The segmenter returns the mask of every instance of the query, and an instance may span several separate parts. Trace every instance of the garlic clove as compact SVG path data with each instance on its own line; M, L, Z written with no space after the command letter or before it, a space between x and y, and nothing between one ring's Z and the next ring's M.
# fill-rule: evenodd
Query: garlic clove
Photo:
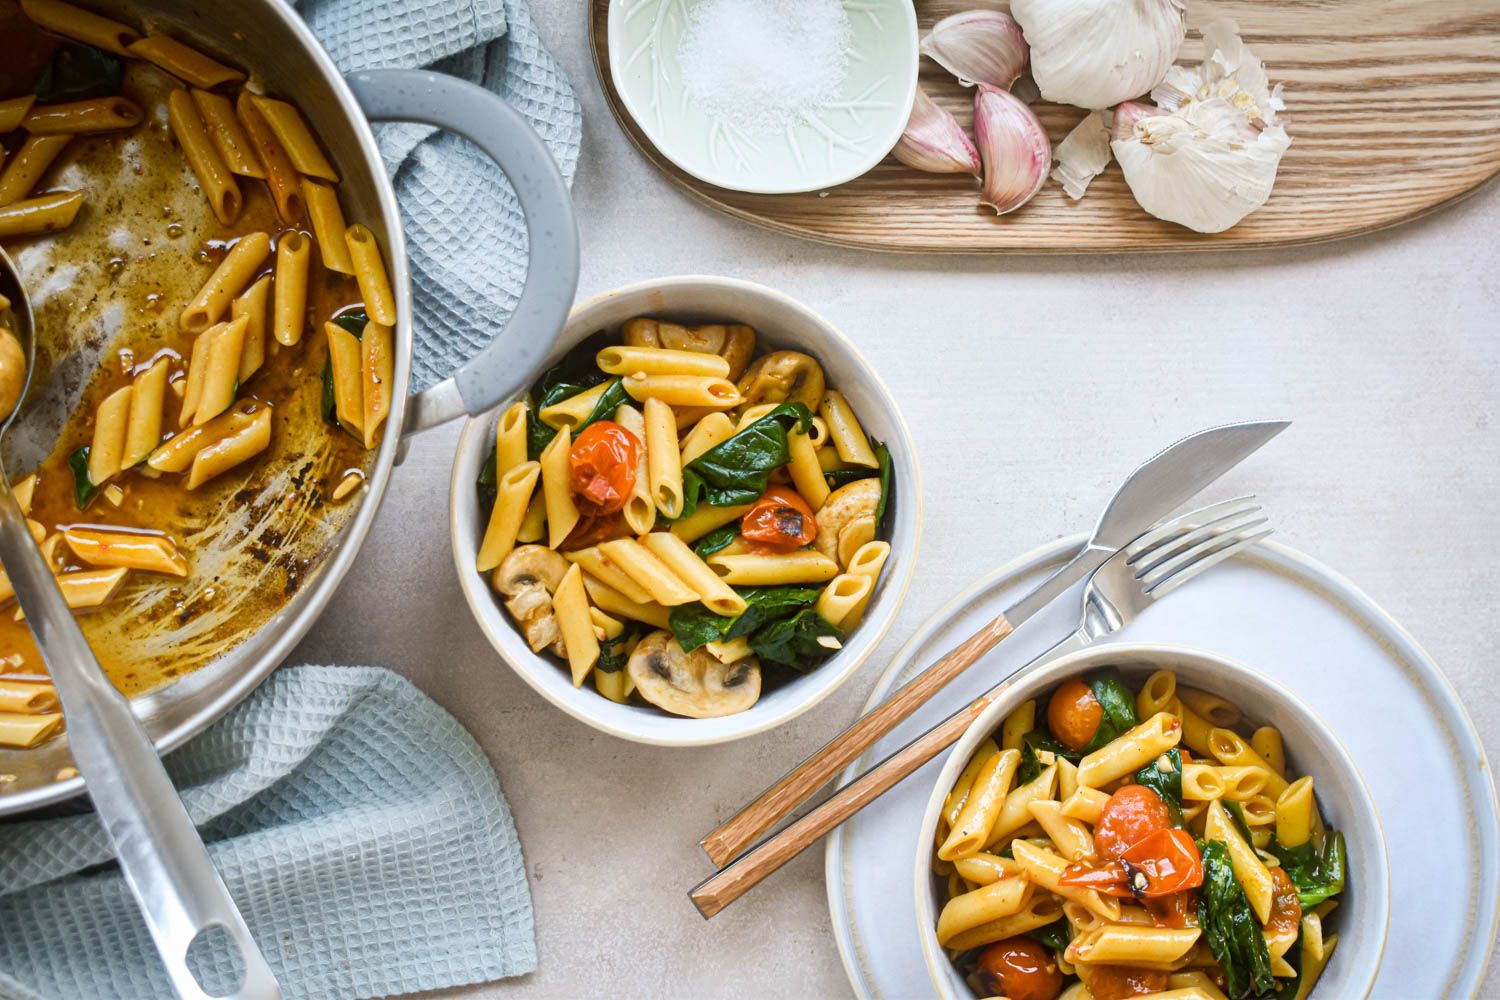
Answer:
M1110 133L1112 139L1126 139L1132 135L1134 123L1143 119L1160 115L1164 113L1161 109L1146 103L1130 101L1120 104L1113 110Z
M1047 178L1052 159L1050 142L1040 121L1028 105L1007 91L980 83L975 98L975 135L983 166L981 203L1003 215L1022 206L1036 194Z
M1050 176L1064 188L1069 198L1076 200L1082 198L1091 181L1106 168L1112 157L1110 146L1111 131L1105 120L1109 113L1104 111L1095 111L1087 114L1056 148L1054 156L1056 166Z
M972 10L951 15L938 21L920 44L921 52L948 70L965 86L983 83L1008 90L1024 70L1028 61L1028 49L1019 24L1005 12L990 10Z
M1185 0L1012 0L1011 13L1021 26L1030 51L1031 70L1044 99L1089 109L1104 109L1147 93L1162 80L1175 59L1186 33Z
M891 153L901 162L918 170L935 173L968 173L978 177L981 170L979 155L972 141L954 116L937 104L918 86L907 128Z

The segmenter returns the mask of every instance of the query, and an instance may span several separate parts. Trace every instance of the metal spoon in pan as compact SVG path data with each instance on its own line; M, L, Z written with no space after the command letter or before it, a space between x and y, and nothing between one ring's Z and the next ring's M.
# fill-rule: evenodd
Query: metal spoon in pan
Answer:
M90 649L30 531L0 462L0 557L61 701L71 751L99 818L112 842L123 874L138 903L176 993L184 999L226 995L208 993L189 969L188 952L196 938L208 931L224 937L239 954L244 974L239 984L228 996L240 1000L269 1000L280 997L279 986L217 871L146 733L138 723L127 700L112 686ZM34 318L12 259L0 248L0 295L10 301L9 333L15 343L0 342L0 404L10 395L23 400L35 358ZM14 422L18 404L0 421L0 438ZM14 366L23 360L24 371L17 373Z

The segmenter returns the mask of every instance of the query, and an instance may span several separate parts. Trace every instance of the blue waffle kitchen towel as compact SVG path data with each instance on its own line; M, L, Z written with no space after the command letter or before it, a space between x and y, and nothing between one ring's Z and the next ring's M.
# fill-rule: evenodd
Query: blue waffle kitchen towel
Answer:
M487 342L513 310L525 281L527 244L522 213L510 185L492 162L464 139L420 125L390 124L377 127L382 154L394 183L407 241L414 288L416 347L412 372L413 389L423 389L443 379ZM505 98L543 138L570 184L577 164L582 127L580 103L555 57L543 46L524 0L300 0L297 6L342 70L426 67L480 84Z
M486 981L531 972L536 965L531 903L520 846L508 807L485 755L458 722L404 679L382 668L303 666L282 669L225 718L165 761L241 912L289 998L366 998ZM0 823L0 997L109 1000L171 997L169 983L95 816L75 804L38 818ZM222 960L199 977L207 984L224 982Z

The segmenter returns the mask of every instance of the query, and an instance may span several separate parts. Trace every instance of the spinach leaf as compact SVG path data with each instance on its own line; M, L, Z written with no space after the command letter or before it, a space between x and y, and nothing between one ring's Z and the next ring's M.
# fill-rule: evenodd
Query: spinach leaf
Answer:
M685 652L691 652L710 642L724 640L727 632L735 619L718 615L699 602L694 602L673 607L669 615L669 629Z
M535 461L557 432L541 421L538 415L541 409L583 392L611 378L597 368L596 354L611 343L608 336L601 331L591 336L570 351L556 364L545 371L531 387L528 397L530 405L527 416L528 459ZM596 419L592 413L589 420Z
M1182 826L1183 820L1181 807L1182 797L1182 770L1181 755L1178 748L1173 747L1163 755L1170 765L1170 770L1164 771L1159 769L1157 760L1150 761L1135 773L1135 782L1150 788L1158 793L1166 804L1171 822L1176 826Z
M852 467L843 469L828 470L824 472L825 479L829 486L830 490L835 490L852 482L875 477L879 475L878 469L872 469L864 467Z
M487 513L492 510L497 499L498 485L497 463L495 453L490 451L476 479L476 488L481 509Z
M336 396L331 363L331 353L325 359L325 363L322 374L322 381L323 387L321 405L322 417L326 423L335 427L339 426L337 414Z
M823 619L813 608L806 608L791 618L776 621L749 635L750 648L762 662L778 663L801 672L808 671L836 652L836 648L831 648L819 642L819 638L828 637L842 641L845 632Z
M111 53L82 44L63 44L43 67L32 87L38 104L51 104L114 96L120 94L123 77L123 65L120 58Z
M623 386L623 381L617 377L603 393L586 419L573 429L574 438L591 424L601 419L612 419L614 412L622 405L631 401Z
M1039 755L1044 752L1050 753L1057 757L1064 757L1077 761L1083 755L1072 752L1058 742L1047 732L1041 729L1035 729L1023 736L1021 751L1022 755L1018 770L1016 781L1017 786L1026 784L1038 777L1045 767Z
M748 635L774 622L791 617L816 602L819 592L817 588L786 586L741 588L737 591L747 602L747 609L736 617L719 616L698 602L674 607L669 616L669 627L684 651L689 652L711 641L724 641Z
M765 491L770 473L789 461L787 432L797 426L805 432L811 427L811 413L802 403L782 403L759 420L698 457L683 470L684 505L680 517L685 518L694 513L702 495L703 500L713 506L732 506L754 502Z
M1072 939L1071 925L1065 917L1061 917L1052 923L1030 931L1025 932L1025 935L1058 952L1065 951Z
M1321 854L1313 846L1311 841L1298 847L1286 847L1273 840L1267 850L1276 856L1292 882L1298 887L1302 909L1307 910L1342 892L1345 888L1347 869L1345 840L1342 833L1329 830Z
M76 507L80 510L86 509L101 488L91 482L88 469L90 446L84 445L69 454L67 461L74 478Z
M369 320L367 313L362 309L348 312L334 318L333 322L358 338L362 338L363 331Z
M638 635L634 628L626 628L617 636L611 639L607 638L600 642L600 655L595 667L603 673L615 673L625 668Z
M703 536L694 546L694 551L700 558L708 556L729 546L740 533L740 523L737 519Z
M1203 862L1204 878L1199 903L1199 924L1211 950L1224 972L1226 994L1235 999L1262 994L1275 988L1267 945L1244 891L1235 878L1226 845L1218 841L1199 841L1199 848Z
M1243 806L1240 802L1232 801L1225 801L1225 807L1227 812L1239 833L1247 844L1253 844L1253 840L1250 826L1244 812Z
M1134 697L1123 681L1118 671L1112 668L1106 668L1089 674L1085 679L1104 712L1093 739L1085 750L1091 752L1104 746L1139 723L1135 710Z

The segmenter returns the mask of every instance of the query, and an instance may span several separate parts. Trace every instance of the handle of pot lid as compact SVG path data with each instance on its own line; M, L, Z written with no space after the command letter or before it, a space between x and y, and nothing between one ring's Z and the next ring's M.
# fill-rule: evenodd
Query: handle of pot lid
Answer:
M579 271L579 240L571 199L564 179L541 138L509 104L489 90L447 75L421 70L369 70L349 74L346 81L371 121L411 121L435 126L467 137L498 165L517 194L528 234L529 257L525 282L518 303L502 329L481 350L450 377L408 398L404 432L417 432L465 414L478 415L516 393L547 354L572 305Z

